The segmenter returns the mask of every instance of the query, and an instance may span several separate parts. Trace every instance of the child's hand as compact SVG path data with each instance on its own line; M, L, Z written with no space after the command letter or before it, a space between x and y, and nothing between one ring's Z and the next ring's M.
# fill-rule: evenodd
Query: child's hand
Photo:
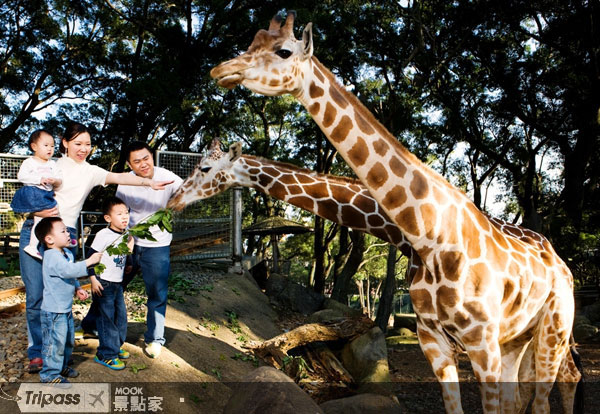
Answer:
M103 287L102 286L100 282L95 278L91 278L91 289L93 293L94 294L98 296L102 296Z
M100 262L103 253L99 252L93 254L85 261L86 263L86 267L89 267L96 264Z
M129 274L133 270L133 266L131 265L127 265L124 270L124 274Z
M128 238L127 245L130 251L133 252L135 240L134 239L130 234Z
M89 294L83 288L79 287L76 291L76 296L81 300L86 300L89 296Z
M40 184L43 185L53 185L54 183L54 179L49 177L42 177L40 181Z

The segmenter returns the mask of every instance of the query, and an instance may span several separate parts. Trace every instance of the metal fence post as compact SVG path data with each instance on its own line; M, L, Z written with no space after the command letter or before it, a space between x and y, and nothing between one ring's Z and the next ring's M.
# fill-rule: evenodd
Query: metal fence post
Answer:
M242 249L242 187L232 188L232 204L231 208L232 228L232 234L231 238L232 248L232 267L231 271L238 273L242 273L242 264L241 266L243 252Z

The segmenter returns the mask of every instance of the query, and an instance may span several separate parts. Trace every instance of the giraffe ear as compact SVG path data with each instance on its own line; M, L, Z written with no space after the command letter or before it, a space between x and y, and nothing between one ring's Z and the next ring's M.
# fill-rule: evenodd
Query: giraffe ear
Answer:
M233 162L242 156L242 143L240 142L234 143L236 144L231 145L229 149L230 161Z
M309 58L312 56L313 52L312 29L312 22L309 22L303 31L302 39L303 45L303 49L304 59Z

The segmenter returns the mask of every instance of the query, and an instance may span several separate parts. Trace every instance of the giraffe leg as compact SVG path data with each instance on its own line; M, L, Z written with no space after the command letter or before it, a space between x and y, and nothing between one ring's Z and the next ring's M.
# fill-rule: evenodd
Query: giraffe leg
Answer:
M580 386L579 383L582 378L582 375L575 362L573 356L573 351L577 351L569 349L566 353L563 359L557 375L557 385L560 391L562 401L563 411L566 414L572 414L575 409L575 404L577 388ZM579 412L583 412L583 407L579 407Z
M534 393L536 376L535 371L534 345L531 342L527 347L519 367L519 383L520 407L519 414L524 414Z
M500 348L497 342L492 341L488 341L484 349L478 348L471 348L467 349L467 353L471 362L474 374L480 385L480 389L484 414L500 414L500 393L501 367L501 355ZM493 330L488 328L490 332Z
M540 322L538 333L536 338L535 357L536 383L536 393L532 408L532 414L545 414L550 412L548 397L556 379L563 360L568 358L566 354L569 353L569 342L574 315L574 301L572 291L569 286L561 286L560 280L552 297L549 298L548 307Z
M500 390L501 413L515 413L520 410L522 402L520 395L519 384L519 373L522 359L528 348L530 340L517 339L501 345L502 363Z
M430 364L441 387L446 413L451 414L463 414L461 402L456 359L456 350L453 344L449 342L446 336L443 332L437 330L431 329L422 322L421 318L417 318L417 333L420 345L422 350ZM429 326L436 322L430 321Z

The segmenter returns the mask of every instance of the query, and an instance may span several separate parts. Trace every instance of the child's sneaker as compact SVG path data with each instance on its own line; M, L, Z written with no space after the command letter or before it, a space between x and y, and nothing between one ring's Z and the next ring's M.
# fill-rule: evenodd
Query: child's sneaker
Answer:
M146 346L145 351L149 357L153 358L157 358L160 354L161 353L162 345L161 344L156 342L152 342Z
M99 359L98 356L94 356L94 361L109 368L113 370L121 370L125 368L125 364L118 358L102 360Z
M128 359L130 357L130 353L124 349L122 347L119 351L118 359Z
M62 370L60 374L62 377L69 378L75 378L79 376L79 372L73 368L67 367L66 368Z
M64 389L71 388L71 383L65 378L59 375L57 377L50 381L42 381L42 383L48 386Z
M28 254L33 257L41 260L43 258L39 251L35 248L32 246L29 245L23 248L23 250Z

